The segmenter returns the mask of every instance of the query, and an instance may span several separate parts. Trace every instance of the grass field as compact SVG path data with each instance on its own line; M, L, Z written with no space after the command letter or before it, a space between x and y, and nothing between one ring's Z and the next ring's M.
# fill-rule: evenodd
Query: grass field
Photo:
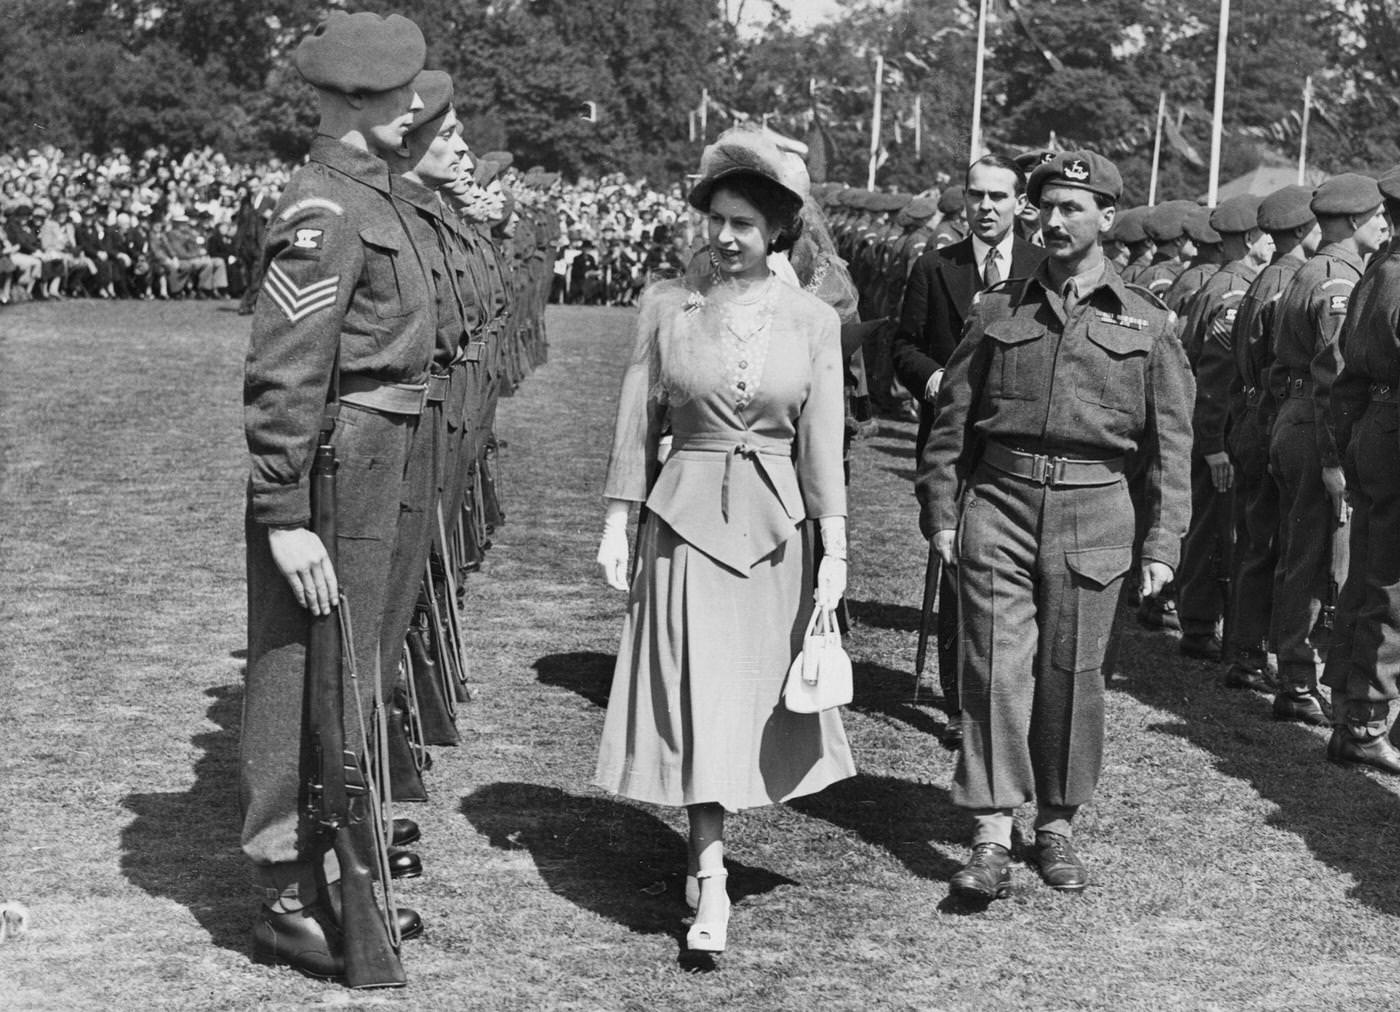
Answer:
M1393 781L1324 764L1322 732L1270 722L1266 697L1220 689L1213 666L1181 660L1171 639L1130 628L1109 697L1106 775L1078 835L1096 883L1083 897L1059 896L1019 867L1013 897L971 914L946 904L946 879L965 857L966 823L948 799L953 760L934 740L943 718L927 692L913 703L910 678L924 554L909 488L913 426L890 423L857 447L853 483L851 653L857 664L857 697L846 718L861 775L818 796L731 820L732 947L711 972L683 961L683 814L610 799L589 786L623 602L593 574L601 488L617 379L630 340L628 312L551 308L551 359L500 412L507 522L470 594L478 698L466 711L462 747L436 750L428 803L406 811L423 825L426 874L401 891L427 922L425 938L406 944L407 991L360 994L249 963L246 932L256 901L237 844L236 768L244 633L240 379L246 324L227 304L71 303L16 306L0 317L0 897L29 905L32 933L0 948L0 1009L228 1009L385 1006L406 1009L1377 1009L1400 1008L1400 811Z

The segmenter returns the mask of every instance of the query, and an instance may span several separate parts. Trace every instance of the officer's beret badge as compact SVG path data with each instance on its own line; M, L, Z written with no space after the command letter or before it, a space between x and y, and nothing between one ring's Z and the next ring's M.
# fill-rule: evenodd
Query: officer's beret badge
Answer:
M1062 170L1063 177L1068 180L1081 183L1090 181L1090 172L1087 163L1079 158L1066 163Z

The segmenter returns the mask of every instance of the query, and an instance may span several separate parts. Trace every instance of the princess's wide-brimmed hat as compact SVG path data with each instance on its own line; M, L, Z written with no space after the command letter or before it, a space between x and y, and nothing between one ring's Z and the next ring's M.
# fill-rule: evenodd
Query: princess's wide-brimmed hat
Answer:
M757 130L731 129L705 148L700 165L700 179L689 193L688 202L698 210L707 211L714 187L726 178L744 174L761 176L775 183L790 194L798 205L803 204L805 193L805 166L798 167L799 160L781 150L768 135Z

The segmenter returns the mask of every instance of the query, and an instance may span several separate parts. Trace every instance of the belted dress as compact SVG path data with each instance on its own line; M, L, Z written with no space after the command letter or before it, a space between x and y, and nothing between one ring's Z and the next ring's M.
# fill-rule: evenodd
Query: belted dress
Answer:
M784 681L814 606L813 520L847 513L841 451L844 431L842 365L837 314L819 299L774 277L744 292L724 281L697 291L682 280L659 282L642 295L634 354L624 377L604 495L644 504L628 603L597 765L596 785L635 800L675 806L717 802L731 812L809 794L855 773L839 712L803 715L786 711L781 700ZM659 449L669 427L670 449Z

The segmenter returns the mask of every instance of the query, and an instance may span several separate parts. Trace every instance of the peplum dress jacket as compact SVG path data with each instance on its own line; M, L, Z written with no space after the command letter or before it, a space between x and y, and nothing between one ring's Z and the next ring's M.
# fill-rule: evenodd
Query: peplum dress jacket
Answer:
M787 668L798 649L814 604L813 519L845 515L843 378L837 314L816 297L774 278L765 300L772 308L770 321L746 342L726 323L726 309L742 314L723 282L701 295L680 280L657 283L642 298L635 348L622 387L605 492L606 497L645 503L628 603L594 783L634 800L676 806L716 802L731 812L813 793L856 772L838 711L803 716L786 711L781 698ZM673 438L663 464L657 456L666 423Z

